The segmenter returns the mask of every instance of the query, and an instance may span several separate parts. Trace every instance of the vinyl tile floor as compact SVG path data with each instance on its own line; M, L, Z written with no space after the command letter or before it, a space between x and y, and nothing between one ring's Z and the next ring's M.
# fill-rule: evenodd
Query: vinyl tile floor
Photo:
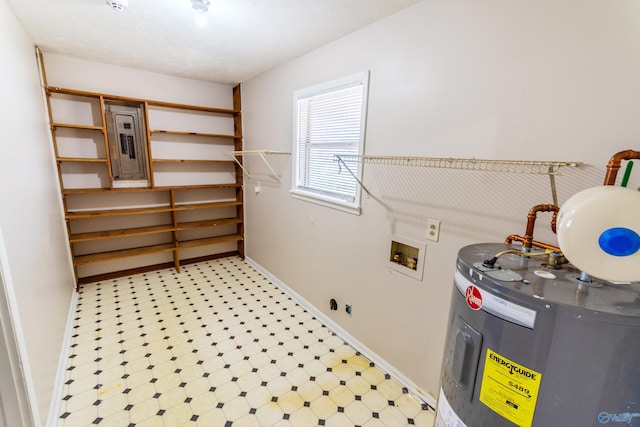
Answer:
M93 426L166 427L191 426L217 427L264 426L434 426L434 411L401 384L357 351L240 258L232 257L184 266L179 273L170 269L86 285L80 288L57 427Z

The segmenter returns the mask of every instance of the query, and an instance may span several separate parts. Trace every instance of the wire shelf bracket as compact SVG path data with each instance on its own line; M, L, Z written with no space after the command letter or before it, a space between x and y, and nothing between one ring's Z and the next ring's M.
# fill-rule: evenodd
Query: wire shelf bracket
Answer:
M281 183L281 179L267 159L266 156L271 155L290 155L290 152L277 151L265 150L246 150L242 151L234 151L226 153L231 156L238 165L243 171L250 180L252 176L239 159L239 157L246 156L259 156L270 171L273 178L279 183Z

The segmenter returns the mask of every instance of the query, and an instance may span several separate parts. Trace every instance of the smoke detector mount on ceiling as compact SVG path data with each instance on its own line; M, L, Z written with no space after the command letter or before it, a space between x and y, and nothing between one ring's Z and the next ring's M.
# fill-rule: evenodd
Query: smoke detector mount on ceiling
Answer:
M210 0L191 0L192 7L195 11L195 21L198 27L202 27L206 26L207 20L206 13L208 12L208 8L210 4Z
M128 0L107 0L107 4L114 10L120 12L124 10L128 7Z
M192 6L192 8L196 10L197 12L204 13L208 11L208 8L210 4L210 0L191 0Z

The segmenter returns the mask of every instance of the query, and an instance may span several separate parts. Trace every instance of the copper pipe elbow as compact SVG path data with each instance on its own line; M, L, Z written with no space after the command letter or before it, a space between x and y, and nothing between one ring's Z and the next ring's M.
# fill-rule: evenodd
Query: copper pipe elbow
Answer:
M640 152L631 150L627 150L616 153L614 156L612 156L607 165L607 170L603 186L604 185L615 185L617 173L620 168L622 160L640 159Z
M521 237L515 234L512 234L506 237L504 243L508 245L512 243L514 240L519 241L521 240L519 240Z
M527 225L523 243L523 247L529 249L532 247L533 239L533 234L535 223L537 216L537 212L554 212L551 223L552 232L556 233L556 229L557 215L559 210L558 206L551 204L540 204L542 205L537 205L531 208L528 214Z

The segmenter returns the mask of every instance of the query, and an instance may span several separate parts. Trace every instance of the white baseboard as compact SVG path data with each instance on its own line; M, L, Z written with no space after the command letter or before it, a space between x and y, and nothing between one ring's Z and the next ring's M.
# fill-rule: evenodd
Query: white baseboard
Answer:
M78 294L75 290L72 295L71 303L69 311L59 359L58 367L54 385L50 408L46 425L48 427L56 427L58 424L63 395L66 369L71 349L71 338L73 334L73 328L78 298Z
M245 257L245 261L268 279L285 293L333 331L341 338L374 363L384 371L388 373L409 390L431 407L435 409L436 405L436 398L430 394L425 392L412 381L381 357L345 330L329 317L322 312L272 274L267 270L249 257Z

